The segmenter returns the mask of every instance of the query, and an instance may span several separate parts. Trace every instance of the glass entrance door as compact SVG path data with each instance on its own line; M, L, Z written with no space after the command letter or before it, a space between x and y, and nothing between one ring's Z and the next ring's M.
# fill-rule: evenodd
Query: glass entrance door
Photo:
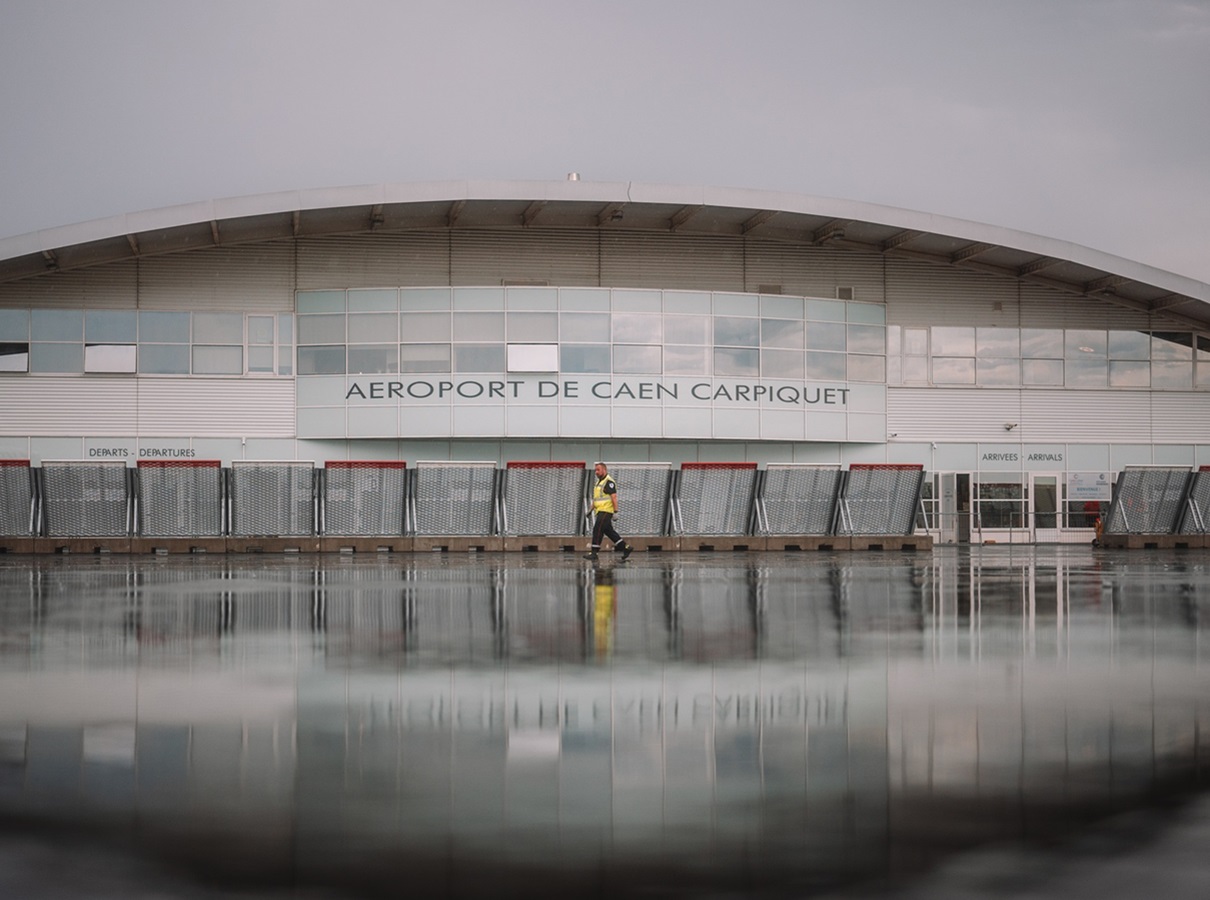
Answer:
M1033 543L1057 543L1060 539L1060 514L1061 504L1059 475L1051 473L1035 473L1030 475L1029 514Z

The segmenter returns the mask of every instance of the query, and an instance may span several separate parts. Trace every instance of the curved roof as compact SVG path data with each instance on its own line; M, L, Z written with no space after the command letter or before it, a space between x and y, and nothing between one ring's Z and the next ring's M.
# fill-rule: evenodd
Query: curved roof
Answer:
M0 240L0 283L138 257L292 237L443 228L567 228L742 236L869 252L968 269L1045 285L1068 293L1095 298L1198 328L1210 328L1210 285L1065 241L973 222L874 204L777 192L694 186L568 180L560 182L462 181L408 184L384 184L276 193L187 204L49 229Z

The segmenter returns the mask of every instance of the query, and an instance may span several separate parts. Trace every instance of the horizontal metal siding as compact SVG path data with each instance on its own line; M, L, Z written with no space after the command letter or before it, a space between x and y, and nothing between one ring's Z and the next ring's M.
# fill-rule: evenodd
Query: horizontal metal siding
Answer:
M601 286L736 291L744 291L744 247L742 238L665 234L622 233L601 235Z
M1195 398L1201 414L1181 428L1165 427L1161 433L1155 426L1162 418L1182 415L1153 403L1161 395L1124 391L1067 391L996 389L937 389L888 387L887 431L899 441L953 440L995 442L1087 441L1119 443L1162 441L1210 441L1210 410L1204 409L1210 399ZM1012 431L1006 431L1005 424L1014 424Z
M209 308L253 312L287 312L293 310L294 272L294 252L291 242L280 241L239 247L216 247L141 260L139 271L139 304L140 308L204 311Z
M350 287L354 288L443 285L450 284L450 239L448 233L372 234L298 239L297 244L297 285L300 290Z
M758 292L762 285L778 285L783 294L830 298L836 296L836 288L844 286L854 288L854 299L869 302L882 302L884 298L884 258L879 254L868 254L789 245L784 243L749 240L745 246L745 291Z
M85 269L57 272L19 282L0 285L0 306L22 308L36 306L40 308L134 308L137 295L137 263L132 260Z
M294 381L285 379L142 379L90 376L77 378L29 377L3 380L3 414L0 418L0 436L90 436L223 437L232 436L293 437L295 425Z
M1157 392L1152 395L1153 427L1153 440L1161 443L1205 440L1205 435L1210 434L1210 394L1189 392Z
M505 281L533 281L562 286L597 286L600 273L598 239L594 232L535 231L520 232L455 232L451 238L451 281L458 285L498 285Z

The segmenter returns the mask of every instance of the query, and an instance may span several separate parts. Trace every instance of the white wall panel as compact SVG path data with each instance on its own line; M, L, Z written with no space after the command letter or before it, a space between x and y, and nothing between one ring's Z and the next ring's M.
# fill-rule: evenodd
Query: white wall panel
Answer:
M1193 392L1158 392L1152 395L1153 411L1152 439L1156 442L1205 442L1210 440L1210 394Z

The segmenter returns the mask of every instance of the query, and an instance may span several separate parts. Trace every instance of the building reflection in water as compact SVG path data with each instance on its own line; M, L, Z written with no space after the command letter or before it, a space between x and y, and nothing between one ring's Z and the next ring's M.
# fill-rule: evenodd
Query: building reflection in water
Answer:
M1199 556L1112 555L1081 548L1017 548L926 555L697 554L591 566L560 556L317 558L0 559L0 812L7 821L61 824L127 836L143 850L218 875L251 875L266 885L337 884L351 892L406 883L453 895L561 892L574 888L785 891L908 876L981 840L1054 838L1095 817L1200 787L1205 771L1200 724L1210 679L1200 660L1200 631L1210 580Z

